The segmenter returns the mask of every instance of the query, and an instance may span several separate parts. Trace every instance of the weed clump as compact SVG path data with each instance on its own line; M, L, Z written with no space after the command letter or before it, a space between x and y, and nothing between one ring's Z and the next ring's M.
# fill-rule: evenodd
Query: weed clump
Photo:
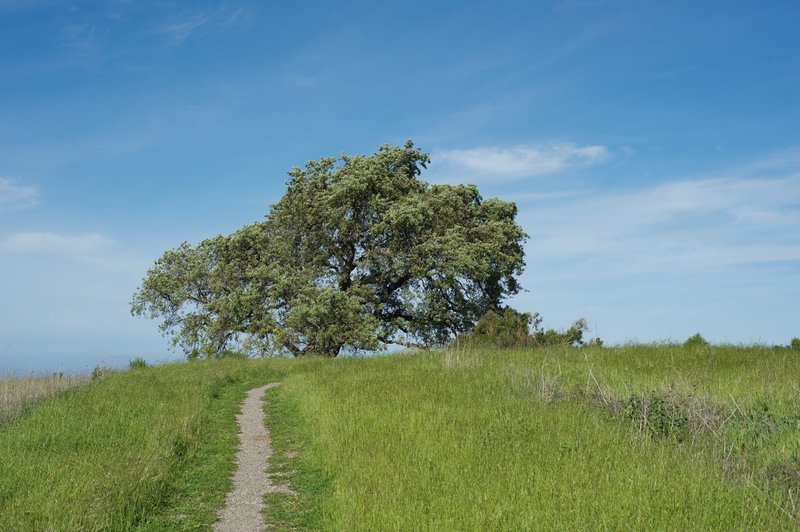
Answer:
M683 344L684 347L689 348L702 348L709 347L710 343L698 332L688 338Z
M788 459L782 460L776 460L767 467L765 472L767 477L770 481L779 485L784 486L795 493L800 492L800 453L795 452Z
M663 393L651 392L651 393L639 396L632 396L623 402L622 411L623 416L636 424L641 432L646 433L655 439L663 439L673 437L680 442L687 440L690 435L689 417L686 409L675 396Z
M135 358L129 362L129 368L133 370L147 368L148 366L147 362L142 358L141 357L137 357Z

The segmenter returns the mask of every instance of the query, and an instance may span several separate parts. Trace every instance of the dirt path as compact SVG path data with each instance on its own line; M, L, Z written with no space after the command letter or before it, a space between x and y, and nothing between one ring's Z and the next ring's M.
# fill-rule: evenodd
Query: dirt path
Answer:
M276 490L266 473L267 461L272 453L269 435L264 422L265 418L263 410L263 396L266 390L281 384L276 382L250 390L242 404L242 409L237 418L240 428L240 447L236 457L238 467L233 479L234 489L228 493L225 506L218 514L220 519L214 526L215 531L261 531L265 526L262 511L265 492Z

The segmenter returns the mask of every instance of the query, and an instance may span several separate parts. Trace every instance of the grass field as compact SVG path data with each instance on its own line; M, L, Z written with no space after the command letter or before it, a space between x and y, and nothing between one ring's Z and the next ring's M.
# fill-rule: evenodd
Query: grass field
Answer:
M269 517L278 528L294 526L327 529L506 529L645 528L668 529L796 529L798 525L797 493L800 486L800 355L787 350L723 347L692 350L676 346L630 347L607 349L561 349L489 352L476 350L358 360L299 360L281 387L270 392L268 407L276 423L274 438L281 451L298 450L298 459L280 459L273 469L288 472L299 497L271 495Z
M274 377L281 360L269 364L238 360L209 363L175 364L111 374L42 401L0 429L0 530L72 530L191 529L211 523L231 484L232 462L238 440L234 416L246 390Z
M0 424L9 422L16 418L23 409L41 399L89 382L90 378L84 375L73 375L57 373L46 376L16 377L0 378Z
M55 529L207 530L229 487L237 438L234 416L246 389L279 379L284 384L268 392L267 412L276 455L270 469L298 495L269 494L267 519L276 529L474 529L653 528L657 529L796 530L800 521L800 355L788 349L724 347L634 346L617 348L512 350L459 349L440 353L405 354L361 359L236 360L168 365L116 373L44 399L0 427L0 530Z

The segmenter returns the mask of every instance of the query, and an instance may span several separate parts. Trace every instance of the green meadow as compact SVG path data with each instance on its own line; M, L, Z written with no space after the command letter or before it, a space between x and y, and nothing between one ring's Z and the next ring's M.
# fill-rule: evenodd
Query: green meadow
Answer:
M41 400L0 425L0 529L208 530L229 488L237 437L234 416L247 388L279 380L282 385L267 392L266 411L276 454L268 470L295 493L267 495L266 521L275 529L372 530L674 529L796 530L800 522L800 352L785 348L718 346L636 345L610 348L458 349L365 358L226 360L173 364L112 373Z

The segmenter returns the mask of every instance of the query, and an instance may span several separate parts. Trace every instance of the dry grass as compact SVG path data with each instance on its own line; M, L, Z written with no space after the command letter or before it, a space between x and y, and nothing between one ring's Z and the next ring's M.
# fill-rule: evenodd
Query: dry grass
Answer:
M38 400L81 385L92 380L89 375L70 375L58 373L49 376L0 378L0 423L12 421L28 405Z

